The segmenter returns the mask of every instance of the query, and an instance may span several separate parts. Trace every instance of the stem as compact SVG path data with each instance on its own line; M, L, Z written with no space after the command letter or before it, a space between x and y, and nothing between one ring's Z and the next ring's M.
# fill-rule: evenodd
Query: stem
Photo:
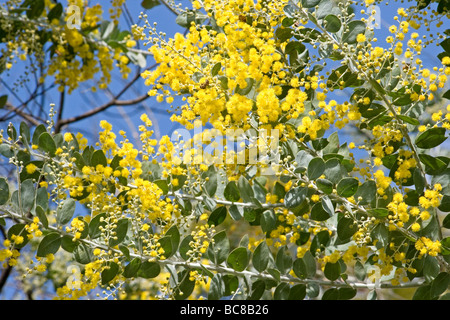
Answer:
M421 286L424 282L422 281L414 281L396 286L395 286L388 282L377 284L358 282L349 283L338 281L332 281L317 279L301 279L288 275L280 276L280 282L303 284L309 284L313 283L324 286L343 287L351 287L355 289L397 288L408 288ZM234 275L240 277L250 277L265 280L274 280L273 276L265 272L261 273L248 270L241 271L237 271L231 268L220 265L209 265L196 262L180 261L170 259L156 261L162 266L167 266L182 267L188 269L205 269L209 271L224 274ZM95 241L84 239L80 239L79 241L88 245L106 250L110 250L114 253L123 254L120 250L112 248L102 243ZM5 213L14 218L29 222L33 221L30 217L23 217L16 213L2 209L1 210ZM53 226L49 226L48 229L63 235L71 235L71 234ZM139 258L144 261L147 261L154 258L146 256L130 253L130 257ZM41 226L43 225L39 222Z

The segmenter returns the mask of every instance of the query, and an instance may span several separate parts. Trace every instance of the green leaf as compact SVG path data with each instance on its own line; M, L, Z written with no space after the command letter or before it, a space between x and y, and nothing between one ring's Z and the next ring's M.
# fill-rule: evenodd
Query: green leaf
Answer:
M24 144L24 145L28 146L28 145L31 140L30 130L28 126L25 122L21 121L19 129L20 135L22 137L22 141Z
M129 224L129 220L126 218L122 218L124 219L120 219L117 223L117 227L115 229L116 235L114 236L118 239L112 238L109 239L109 244L112 248L113 247L121 243L125 238L127 234Z
M90 163L92 165L90 166L96 167L97 165L101 165L104 167L108 166L107 165L107 160L105 155L103 151L101 150L97 150L92 154L91 159Z
M313 299L314 298L318 297L319 293L321 292L321 288L319 285L319 284L312 282L314 283L311 283L307 284L306 292L307 292L308 297Z
M322 159L317 157L318 158L313 158L310 162L307 169L307 173L310 180L314 180L319 178L324 172L325 168L325 163Z
M38 146L39 146L39 139L40 135L46 132L46 128L45 125L41 124L35 128L32 139L32 144Z
M0 97L0 109L4 107L6 105L8 97L7 95L3 95L1 96Z
M191 235L187 235L181 242L180 245L179 252L181 256L184 260L189 260L190 257L188 256L187 252L193 249L191 247L189 244L194 240L192 236Z
M417 289L412 298L412 300L431 300L431 286L429 283L428 285L424 285L418 288Z
M357 279L361 281L364 281L366 277L366 271L363 264L358 260L359 261L356 261L354 268L354 272Z
M293 262L289 252L287 248L283 247L279 249L277 253L275 262L278 270L279 270L281 274L287 274L292 268Z
M334 215L335 214L335 210L332 202L328 196L323 196L321 199L321 204L324 210L328 213L330 217Z
M284 282L281 282L277 287L274 292L274 300L287 300L289 296L290 290L289 284Z
M306 285L302 284L299 284L292 286L290 289L289 295L287 299L288 300L303 300L306 296Z
M157 277L160 273L161 269L160 265L156 262L154 262L144 261L141 265L138 271L138 276L147 279L153 278Z
M19 223L10 227L7 234L7 238L14 244L14 240L12 239L13 235L15 236L19 236L23 237L23 242L20 244L15 243L14 246L17 250L23 247L29 242L29 238L27 237L28 233L26 229L25 228L26 224Z
M329 231L324 230L316 234L313 239L311 243L310 249L309 251L314 254L318 251L317 250L323 251L327 245L330 240L330 236L328 232Z
M17 132L14 126L13 125L9 125L7 128L7 133L10 138L15 141L17 138Z
M326 21L325 28L328 32L336 33L337 32L340 30L342 25L340 19L336 16L332 14L330 14L326 16L324 20Z
M239 95L245 96L250 93L255 83L255 80L251 78L247 78L245 79L246 83L246 87L242 88L238 85L236 86L235 91L236 94L241 94Z
M39 188L38 187L36 194L36 206L40 206L45 212L48 209L49 205L48 190L45 188L41 188L43 187Z
M404 115L397 115L398 118L405 122L416 126L419 125L420 125L420 121L414 118L409 117Z
M388 238L389 234L387 229L385 225L381 223L378 223L373 229L371 233L371 235L372 239L377 240L376 246L377 248L381 248L385 247L388 243Z
M371 180L367 180L369 181L364 182L358 189L354 196L355 200L361 205L364 205L369 204L374 200L376 199L377 191L377 187L375 181Z
M249 262L249 254L247 249L243 247L239 247L235 249L229 254L229 255L227 259L227 265L237 271L240 272L245 270Z
M341 164L339 160L335 158L334 158L325 162L325 169L324 174L327 179L333 183L338 183L347 173L345 169Z
M321 0L302 0L301 3L302 3L302 7L307 8L312 8L319 4Z
M241 199L241 193L240 195L239 190L234 181L230 181L225 188L224 192L223 193L224 197L229 201L234 202L239 201L240 197Z
M178 249L178 246L180 242L180 234L176 225L174 225L166 232L165 236L158 240L161 246L161 247L164 251L164 255L167 259L168 258L175 254Z
M352 44L356 43L357 36L360 34L364 34L366 29L366 25L363 21L355 20L350 22L349 22L347 26L349 30L345 32L343 36L342 41L348 43L348 44Z
M311 219L318 221L324 221L330 218L330 214L325 210L322 204L322 202L315 203L311 210Z
M141 6L145 9L150 9L161 4L159 0L143 0L141 4Z
M8 201L10 197L9 185L8 184L6 179L2 177L0 177L0 205L5 205Z
M152 182L157 185L161 190L164 193L162 194L167 194L169 190L169 187L166 180L156 180Z
M341 196L347 198L352 196L357 192L359 184L358 180L355 178L348 177L350 178L344 178L338 183L337 188L337 193Z
M313 156L305 151L304 150L300 150L297 154L295 158L296 163L297 161L297 166L296 170L301 170L301 172L307 170L308 165L313 158Z
M10 145L6 144L0 144L0 154L7 158L10 158L14 156L14 152L13 148Z
M76 261L84 265L89 263L93 260L93 255L92 251L90 247L83 243L79 243L73 250L73 256L75 260Z
M450 229L450 214L447 214L443 221L443 227L447 229Z
M58 207L56 211L56 219L58 224L63 225L64 225L71 221L72 218L75 212L76 204L75 200L71 198L64 200Z
M411 104L412 102L410 94L404 94L395 99L392 103L397 106L405 106ZM401 119L400 116L399 118Z
M443 40L440 44L441 47L449 54L450 54L450 38L446 38L448 39ZM444 2L443 0L442 2Z
M28 180L23 181L20 186L21 207L22 207L23 212L26 213L30 212L33 207L34 207L35 199L35 193L36 191L35 186L32 180L28 178Z
M188 278L191 278L186 274L190 271L188 270L184 270L178 274L178 286L175 290L175 299L178 300L182 300L186 299L190 296L193 291L195 287L195 281L192 281Z
M55 142L50 134L46 132L44 132L39 136L39 140L38 145L40 149L48 153L52 156L54 156L57 148Z
M211 70L211 74L213 77L217 75L221 69L222 67L221 62L217 62L213 67Z
M331 288L327 290L323 293L322 300L338 300L339 298L339 292L337 288Z
M286 208L293 208L299 206L306 199L307 189L308 188L297 187L288 191L285 196L284 201Z
M324 269L324 274L326 278L332 281L333 281L337 280L340 276L341 270L340 263L338 262L335 263L327 262Z
M224 296L228 296L232 295L236 291L239 286L239 280L236 276L232 275L223 275L222 279L223 279L225 285L225 289Z
M257 271L261 273L266 270L268 264L272 257L271 254L270 250L266 242L262 241L256 248L253 254L252 258L252 262L253 266Z
M370 215L376 218L383 218L388 216L389 214L389 210L384 208L377 208L373 209L369 209L368 212Z
M252 198L254 197L254 193L252 188L250 184L246 178L242 176L240 176L238 180L238 182L237 186L239 190L243 201L246 202L252 202Z
M109 262L109 264L103 270L101 274L101 281L102 285L106 285L107 284L115 278L118 273L119 269L119 265L117 263L113 262Z
M269 273L273 278L276 282L280 282L281 280L281 274L279 270L278 269L270 268L268 270L267 268L267 273Z
M423 270L423 274L427 282L431 282L432 281L438 276L440 269L439 263L435 257L428 255L425 258Z
M304 44L298 41L292 41L288 43L285 48L285 54L292 55L294 55L295 56L304 52L306 48Z
M35 211L36 215L39 219L40 223L46 228L48 228L48 220L46 214L44 210L41 206L36 206Z
M351 219L344 216L338 221L337 230L337 234L339 239L343 241L349 240L357 231L358 230L357 223L352 219Z
M102 231L101 231L100 227L104 228L106 225L106 221L104 221L105 217L106 217L106 213L100 213L92 218L89 224L89 235L91 239L95 239L101 236Z
M296 259L293 264L293 270L295 274L297 277L305 279L306 278L311 278L315 276L316 272L316 262L313 256L310 251L307 251L302 258Z
M44 257L49 254L55 254L59 249L61 245L62 238L58 233L54 232L47 234L41 241L38 247L37 252L37 256L40 257Z
M450 212L450 196L448 195L444 195L438 208L440 211L445 212Z
M277 221L277 218L273 210L267 210L263 212L260 219L261 229L262 227L263 232L269 232L275 229Z
M141 265L141 261L140 258L136 257L125 267L123 272L122 275L126 278L131 278L136 276L139 270Z
M332 193L333 191L333 183L330 181L326 179L317 179L316 181L316 185L318 189L328 195Z
M276 37L281 41L279 42L284 42L291 38L293 35L293 30L290 28L278 27L275 33Z
M446 272L440 272L436 277L431 283L430 293L432 297L436 297L440 295L446 291L449 288L450 284L450 274Z
M340 13L340 11L332 0L321 0L316 11L315 19L316 18L318 19L322 19L326 17L327 15L331 13L336 14ZM314 18L312 15L309 15L310 20Z
M51 23L53 19L57 19L59 20L63 12L63 8L61 4L59 3L57 3L49 12L47 15L47 17L50 23Z
M448 90L443 94L443 98L445 98L449 100L450 100L450 90Z
M196 24L200 24L204 22L208 17L209 16L193 11L186 11L178 15L175 21L177 24L184 28L186 28L190 27L192 22L195 22Z
M419 158L422 163L425 164L427 173L430 174L438 174L440 173L447 168L448 164L439 158L435 157L425 154L419 154Z
M215 274L211 280L210 286L208 294L208 300L219 300L220 298L224 296L225 290L225 284L224 282L221 274L217 273L218 274Z
M227 208L224 206L220 207L219 207L213 211L210 215L208 219L208 224L212 226L212 225L217 226L221 224L226 218L227 214Z
M206 193L210 196L208 197L213 197L215 194L217 190L217 173L215 168L212 164L208 169L207 171L202 174L202 178L207 182L204 183L204 187L206 191ZM178 176L179 180L185 176Z
M61 248L70 253L73 253L75 249L78 245L78 243L73 241L73 237L71 236L66 235L62 237L61 242Z
M290 3L284 7L283 10L287 17L289 18L293 18L296 14L299 8L294 4L292 3Z
M343 287L345 288L339 288L338 291L338 299L341 300L349 300L356 296L357 292L357 290L353 288L347 287Z
M242 219L243 215L243 209L241 206L235 205L231 205L229 208L229 213L232 218L234 221L238 221L238 220Z
M264 281L262 280L256 280L256 281L252 283L251 292L251 296L250 294L249 300L257 300L261 299L262 295L263 295L265 290L266 290L266 285Z
M216 265L220 264L226 260L230 250L230 243L225 230L213 235L213 241L208 247L208 256L211 261Z
M34 19L40 17L43 12L45 9L45 1L43 0L34 0L30 6L30 10L27 10L26 14L29 19Z
M447 138L445 135L446 129L441 127L434 127L436 128L431 128L422 133L416 138L415 143L419 148L425 149L429 149L437 146L444 142Z

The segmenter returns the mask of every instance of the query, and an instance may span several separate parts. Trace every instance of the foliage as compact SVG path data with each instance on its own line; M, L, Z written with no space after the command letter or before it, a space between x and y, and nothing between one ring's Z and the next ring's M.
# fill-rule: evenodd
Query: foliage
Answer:
M188 31L168 38L142 14L145 27L133 26L131 32L119 30L117 22L124 1L114 1L109 21L100 19L101 6L86 7L82 1L68 1L83 8L81 30L67 28L68 16L58 2L25 0L22 4L10 7L0 15L2 40L6 45L2 71L13 69L12 57L50 61L47 73L62 90L75 91L81 83L101 74L95 88L106 89L115 63L126 78L131 63L144 68L145 55L135 47L138 41L144 41L157 66L141 72L150 97L172 104L176 99L183 104L173 110L172 120L197 133L193 138L175 141L174 137L153 138L152 121L143 113L139 127L140 144L133 144L122 131L119 139L108 122L101 121L98 142L90 143L76 132L63 132L51 122L30 128L26 121L10 126L1 136L0 152L15 168L15 178L0 178L0 224L8 229L0 255L5 267L17 265L23 247L31 247L33 266L23 269L25 275L44 274L53 282L58 298L80 298L93 292L103 297L177 299L199 298L218 299L354 299L366 293L371 299L382 291L397 288L416 288L413 299L448 299L450 251L450 238L444 234L450 227L450 159L446 153L447 133L450 128L449 92L446 87L450 73L450 40L440 33L439 64L427 69L420 53L435 42L420 25L441 27L448 19L445 1L421 3L399 9L384 45L377 37L377 29L369 23L375 18L374 0L362 2L324 0L312 1L195 0L187 12L169 5L170 10L177 13L176 22ZM244 148L207 155L205 144L214 147L230 132L239 132ZM70 260L75 270L63 280L51 267L59 255ZM347 127L367 139L345 141ZM255 145L270 158L253 161L252 152ZM156 7L158 1L143 1L144 8ZM347 101L339 93L349 94ZM196 129L210 125L199 133Z

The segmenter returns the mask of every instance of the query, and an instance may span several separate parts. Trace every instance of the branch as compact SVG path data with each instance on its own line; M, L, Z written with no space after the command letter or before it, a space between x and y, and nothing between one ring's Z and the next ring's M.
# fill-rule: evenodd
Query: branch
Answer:
M144 95L134 99L128 100L119 100L113 99L106 103L102 105L83 114L73 117L61 120L58 127L60 128L68 124L76 122L85 119L101 112L107 109L112 106L128 106L136 104L141 102L147 99L150 96L147 94Z
M9 110L15 113L23 118L30 123L35 126L37 126L41 124L35 117L31 115L12 105L11 103L7 102L4 107Z
M65 98L65 90L63 90L60 95L60 103L57 117L57 121L55 127L55 133L59 133L61 129L61 123L63 110L64 106Z
M149 97L147 93L139 97L133 99L127 100L118 100L141 76L141 72L136 72L136 73L132 80L125 85L119 93L114 96L111 100L104 104L96 108L92 109L85 113L77 116L65 119L59 119L57 123L59 130L64 126L87 118L95 115L113 106L128 106L136 104L146 100ZM155 63L144 70L148 70L152 69L158 65Z
M324 286L343 287L351 287L355 289L398 288L407 288L418 287L422 285L425 281L412 281L408 283L397 285L393 285L389 282L377 283L353 282L332 281L317 279L301 279L289 275L280 276L280 281L288 283L309 284L313 283ZM182 261L168 259L166 260L158 260L157 263L163 266L183 267L187 269L205 269L209 271L224 274L228 274L243 277L250 277L265 280L277 280L271 275L265 272L261 273L248 270L241 271L237 271L231 268L221 265L209 265L196 262ZM120 250L112 248L102 243L95 241L84 239L77 240L87 245L105 250L109 250L115 254L124 255ZM17 213L2 209L6 213L15 218L21 220L28 222L32 222L32 219L28 217L23 217ZM130 252L130 257L134 258L138 258L144 261L155 259L151 257L137 254ZM72 236L71 234L52 226L47 226L49 230L56 232L63 236L67 235ZM42 228L43 226L39 221L39 224Z

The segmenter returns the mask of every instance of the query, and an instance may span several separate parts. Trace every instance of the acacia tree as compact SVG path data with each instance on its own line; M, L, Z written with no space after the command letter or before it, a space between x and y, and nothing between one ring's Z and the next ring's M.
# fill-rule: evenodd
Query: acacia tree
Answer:
M147 16L141 13L142 24L133 24L130 31L120 31L118 20L126 1L111 1L110 22L103 20L101 7L80 1L67 1L75 13L65 10L60 2L27 0L19 4L10 0L2 10L3 72L14 69L14 58L33 61L31 73L37 75L37 90L20 106L14 106L3 96L3 107L25 119L19 124L11 123L1 136L0 152L14 168L14 175L0 179L0 221L5 238L0 254L4 274L14 266L23 272L24 279L37 276L53 283L58 298L80 298L94 294L100 297L179 299L195 298L272 299L331 299L374 298L392 288L414 288L413 299L435 299L448 297L450 241L445 232L450 226L450 171L445 142L449 125L447 77L450 73L450 43L444 31L432 36L448 19L448 1L411 3L397 11L387 39L377 39L375 1L304 0L300 1L195 0L188 10L162 0L142 2L147 9L163 3L187 31L168 38ZM116 134L108 121L101 121L98 140L91 142L64 126L103 111L114 105L133 105L150 97L173 104L171 119L187 128L174 135L155 139L150 117L141 115L139 143L132 143L122 130ZM67 119L62 117L65 96L77 90L82 83L96 79L95 89L108 90L115 63L125 78L137 64L137 75L109 101L87 113ZM34 112L27 111L27 103L45 94L44 77L52 77L62 96L59 111L52 106L47 124ZM128 101L119 99L141 77L149 91ZM429 68L420 56L424 49L439 44L438 64ZM70 26L78 9L80 21L78 29ZM152 67L144 67L148 54L156 61ZM357 133L348 138L346 127ZM147 50L138 49L139 42L147 45Z

